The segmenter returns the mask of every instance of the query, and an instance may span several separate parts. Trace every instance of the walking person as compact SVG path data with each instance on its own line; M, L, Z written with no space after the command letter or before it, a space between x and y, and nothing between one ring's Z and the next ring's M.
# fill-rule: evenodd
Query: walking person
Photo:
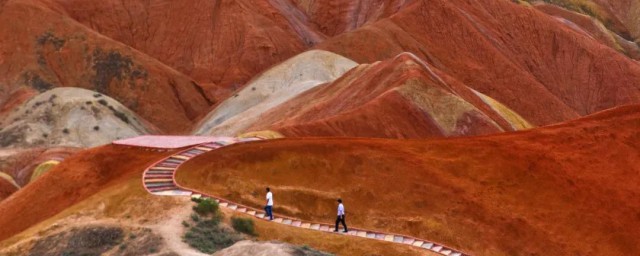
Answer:
M347 226L345 220L345 211L344 206L342 203L342 199L338 199L337 202L339 203L338 206L337 217L335 225L335 229L334 232L338 232L339 223L343 223L342 224L344 227L344 231L342 232L347 233L348 231Z
M273 197L272 192L271 192L269 187L267 187L266 190L267 191L266 198L266 205L264 209L265 209L266 215L265 217L268 216L270 220L273 220L273 214L272 210L273 206Z

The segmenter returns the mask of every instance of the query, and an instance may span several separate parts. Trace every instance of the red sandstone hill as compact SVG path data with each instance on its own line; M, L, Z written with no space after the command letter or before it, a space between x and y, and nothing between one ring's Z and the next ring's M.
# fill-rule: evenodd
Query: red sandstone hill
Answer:
M619 34L628 40L632 41L639 42L640 38L640 2L633 0L590 0L584 2L591 3L596 3L598 8L596 8L595 12L604 18L604 22L611 26L615 31L619 31ZM603 12L601 14L597 11Z
M190 127L196 117L208 109L211 103L204 97L204 91L191 78L140 52L104 36L69 18L59 6L49 1L27 0L5 2L0 11L0 36L2 40L0 47L0 107L5 113L34 94L56 87L79 87L92 90L109 95L164 131L174 133L183 131Z
M0 36L7 39L0 60L0 83L4 88L0 93L0 112L5 112L37 93L52 87L67 86L83 87L107 94L166 132L184 133L213 105L218 105L233 90L241 88L251 79L268 68L314 46L334 52L362 63L371 63L391 58L403 52L413 53L423 61L469 87L502 103L535 125L545 125L568 120L615 106L640 102L640 66L612 48L611 42L581 33L565 23L534 8L505 1L484 0L472 2L459 0L407 1L304 1L267 0L253 1L191 1L187 4L173 1L79 1L28 0L3 2L1 15L5 25L0 31ZM611 3L606 9L612 18L624 5ZM632 7L625 15L632 16Z
M320 49L332 51L361 63L370 63L378 60L390 58L404 51L411 52L435 67L447 73L470 87L503 103L536 125L544 125L571 119L615 106L640 102L640 66L629 58L592 38L577 32L560 21L533 8L506 1L483 0L479 1L447 0L420 1L405 8L390 17L329 39L318 45Z
M322 136L375 137L392 138L420 138L482 135L531 128L528 122L498 102L469 88L460 82L409 53L403 53L392 59L371 64L360 65L332 83L316 87L264 114L249 130L276 130L289 137Z
M340 0L327 0L323 1L307 0L293 0L296 7L306 14L307 20L315 28L325 35L330 37L353 30L360 27L390 16L398 12L408 5L412 4L416 0L352 0L348 1ZM287 2L281 0L276 2Z
M297 0L225 0L215 1L201 0L184 2L167 0L149 2L141 0L123 2L113 0L94 2L96 1L71 0L73 1L56 1L70 17L100 33L143 52L190 76L200 83L207 84L208 89L217 88L231 91L240 88L251 78L265 69L309 48L327 38L394 14L413 1L385 0L370 1L366 0L350 1L339 0L319 1ZM217 91L207 92L211 100L217 100L227 94Z
M211 101L216 101L240 88L252 77L270 66L278 63L300 52L323 39L323 35L316 33L300 20L305 17L288 1L244 0L228 0L212 1L208 0L182 1L165 0L153 1L136 0L132 1L95 1L73 0L71 1L57 1L63 12L79 22L106 36L139 50L188 75L200 83L207 85L205 91ZM223 88L224 94L215 88Z
M179 184L258 208L263 203L262 190L268 185L277 196L278 213L316 221L332 221L336 197L344 198L351 225L408 234L435 240L476 255L634 255L640 248L640 214L640 169L637 163L640 159L640 106L636 105L606 111L586 118L550 127L494 136L437 140L395 140L331 138L284 139L235 145L207 153L186 163L177 174Z

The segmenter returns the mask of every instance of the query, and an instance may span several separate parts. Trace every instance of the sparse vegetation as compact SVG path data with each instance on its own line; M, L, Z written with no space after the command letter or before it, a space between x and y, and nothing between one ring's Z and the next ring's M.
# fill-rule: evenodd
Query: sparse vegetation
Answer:
M43 92L51 89L55 87L53 84L48 82L43 79L37 74L28 73L24 75L24 79L25 79L27 84L28 84L33 88L39 91L39 92Z
M129 124L130 122L128 117L123 113L114 109L112 106L109 106L110 109L116 117L117 117L125 123Z
M198 214L194 213L192 214L191 215L191 220L197 223L198 222L200 222L200 216Z
M219 209L218 203L209 198L191 198L197 204L192 208L194 212L191 216L192 224L186 221L182 223L183 226L189 228L183 237L183 241L199 251L206 253L212 253L230 246L243 239L242 235L232 229L219 225L223 217ZM251 222L250 227L245 229L253 232L253 222ZM244 226L246 221L242 221Z
M49 44L53 45L56 50L60 50L64 45L66 41L62 38L58 38L53 32L49 31L42 34L42 35L37 38L37 42L40 46L44 46L45 44Z
M256 235L254 224L253 220L248 218L242 218L232 217L231 219L232 227L233 227L235 231L249 235L254 236Z
M295 247L294 250L293 255L298 256L333 256L333 254L322 252L308 246L308 245L304 245L300 247Z
M183 240L192 247L204 253L212 253L230 246L236 242L242 240L242 237L236 233L223 227L220 227L218 221L208 220L199 222L193 227L184 235Z
M207 199L200 200L197 205L193 207L193 210L197 213L203 216L206 216L210 214L214 214L214 215L218 213L219 207L218 203L214 201L211 199L207 198Z
M75 228L69 231L60 233L46 237L37 241L30 251L30 255L99 255L122 243L124 234L123 229L117 227L91 226L91 227ZM127 245L120 245L120 247L126 249Z
M137 76L132 76L133 71L141 67L135 66L131 58L127 56L123 55L119 52L114 50L106 51L99 48L93 51L93 65L92 67L95 72L95 76L92 80L95 90L102 93L106 92L108 87L113 80L122 81L126 79L133 79L143 77L143 74L147 74L145 70L138 70Z

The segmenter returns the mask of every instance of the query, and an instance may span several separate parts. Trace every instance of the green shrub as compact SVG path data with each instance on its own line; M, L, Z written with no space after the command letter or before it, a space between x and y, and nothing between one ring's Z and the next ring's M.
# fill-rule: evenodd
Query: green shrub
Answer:
M232 231L219 226L219 222L212 220L205 220L200 222L199 222L189 229L183 238L183 241L199 251L210 254L230 246L238 241L242 240L242 237Z
M253 220L248 218L239 218L233 217L231 218L232 226L237 232L238 232L253 236L255 236L256 235Z
M203 216L210 214L216 215L218 213L219 207L218 203L214 201L211 199L207 198L207 199L202 200L195 206L193 208L194 211Z
M190 225L188 222L184 221L183 220L182 225L185 227L189 227Z
M200 216L198 214L194 213L192 215L191 213L191 218L195 223L196 221L196 223L200 221Z

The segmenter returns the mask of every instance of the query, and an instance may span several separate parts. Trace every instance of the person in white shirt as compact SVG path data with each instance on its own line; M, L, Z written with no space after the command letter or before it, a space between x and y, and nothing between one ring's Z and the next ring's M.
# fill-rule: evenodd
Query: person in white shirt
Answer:
M265 217L267 217L268 216L270 220L274 220L273 215L272 209L273 207L273 197L272 192L271 192L269 187L267 187L266 190L267 191L266 198L266 204L265 209L264 207L266 213Z
M338 207L336 223L335 224L335 228L334 232L338 232L339 223L343 223L342 224L344 227L344 231L342 232L347 233L348 231L347 226L345 220L345 211L344 206L342 203L342 199L338 199L337 202L339 203Z

